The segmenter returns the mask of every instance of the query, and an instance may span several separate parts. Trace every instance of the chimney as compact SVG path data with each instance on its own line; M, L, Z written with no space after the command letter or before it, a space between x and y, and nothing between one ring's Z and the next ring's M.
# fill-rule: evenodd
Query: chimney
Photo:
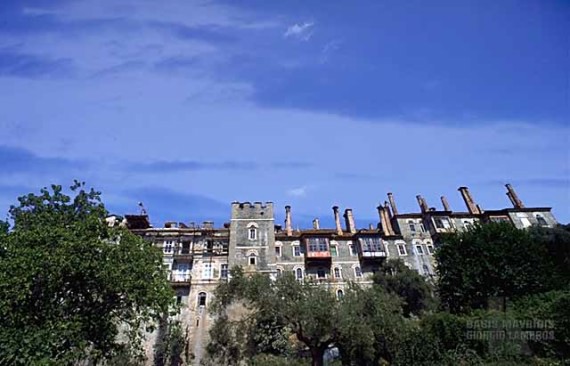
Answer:
M356 231L354 219L352 211L352 209L347 208L345 211L344 216L346 224L346 229L351 233L356 233Z
M441 196L441 201L445 212L446 211L451 211L450 205L449 204L445 196Z
M384 234L384 235L391 236L389 235L394 235L394 233L389 216L387 207L385 206L379 205L377 208L381 223Z
M511 184L507 184L504 186L508 189L507 195L510 199L512 203L514 208L519 209L523 208L525 207L523 203L519 198Z
M457 190L459 190L470 214L480 214L483 212L482 211L479 206L475 203L467 187L461 187Z
M313 229L319 230L320 228L319 220L320 219L316 218L312 221L313 225Z
M417 195L416 197L422 213L429 211L429 208L425 200L421 195Z
M398 211L396 205L393 195L390 191L387 195L388 195L388 200L389 200L393 215L395 216L398 215Z
M335 220L335 223L336 231L338 235L342 235L343 233L343 231L341 225L339 212L339 208L338 206L334 206L332 207L333 211Z
M287 205L288 206L285 206L286 215L285 222L286 230L286 234L287 236L291 236L292 234L292 230L291 211L291 206Z

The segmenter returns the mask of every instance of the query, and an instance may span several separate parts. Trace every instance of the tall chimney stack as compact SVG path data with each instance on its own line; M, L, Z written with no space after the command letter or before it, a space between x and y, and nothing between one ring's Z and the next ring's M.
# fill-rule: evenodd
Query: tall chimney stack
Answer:
M483 212L480 208L475 202L472 197L467 187L461 187L457 190L459 190L470 214L480 214Z
M350 232L351 233L356 233L356 231L354 219L352 211L352 209L348 208L345 210L344 216L346 224L346 230Z
M392 214L390 208L390 207L387 201L385 201L384 204L384 208L387 214L387 216L391 221L392 217Z
M445 196L441 196L441 201L445 212L446 211L451 211L450 205L449 204Z
M417 195L416 197L422 213L428 212L429 208L425 200L421 195Z
M338 206L334 206L332 207L333 211L335 220L335 225L336 231L338 235L342 235L343 233L340 220L339 208Z
M394 235L394 233L388 213L387 208L387 207L380 205L377 208L381 223L382 228L385 236L386 235L387 236Z
M291 212L291 206L287 205L286 207L285 205L286 216L285 221L286 231L286 235L288 236L292 236L292 231Z
M519 209L523 208L525 207L523 203L519 198L517 194L511 184L507 184L504 186L508 189L507 195L510 199L512 203L514 208Z
M319 220L320 219L316 218L312 221L313 225L313 229L319 230L320 228Z
M393 198L393 194L390 192L386 195L388 195L388 200L389 200L392 211L392 213L394 216L398 215L398 212L394 197Z

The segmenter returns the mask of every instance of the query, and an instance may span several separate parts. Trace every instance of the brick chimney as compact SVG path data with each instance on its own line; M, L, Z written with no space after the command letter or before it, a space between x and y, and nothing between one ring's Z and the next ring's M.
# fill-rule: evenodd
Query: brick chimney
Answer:
M429 211L429 208L425 200L421 195L417 195L416 197L422 213Z
M393 235L394 235L394 233L389 216L388 212L387 207L380 205L377 208L382 227L384 235L388 236Z
M313 229L319 230L320 229L320 225L319 220L320 219L316 218L312 221L313 227Z
M393 198L393 194L390 192L386 195L388 195L388 200L389 200L392 211L392 213L394 216L398 215L398 212L394 197Z
M386 212L389 219L391 220L392 218L392 214L390 208L390 207L387 201L385 201L384 204L384 208Z
M517 194L511 184L506 184L505 186L507 189L507 195L511 201L513 205L513 207L517 209L521 209L525 207L523 203L519 198Z
M292 236L292 230L291 211L291 206L287 205L286 207L285 205L286 216L285 220L286 234L288 236Z
M346 230L350 232L351 233L356 233L356 231L354 219L352 211L352 209L348 208L345 210L344 216L346 225Z
M441 201L445 212L446 211L451 211L450 205L449 204L445 196L441 196Z
M342 235L343 233L340 220L339 208L338 206L334 206L332 207L333 211L335 220L335 225L336 231L338 235Z
M465 203L470 214L481 214L482 212L481 208L476 204L471 195L468 188L466 187L461 187L457 190L459 190Z

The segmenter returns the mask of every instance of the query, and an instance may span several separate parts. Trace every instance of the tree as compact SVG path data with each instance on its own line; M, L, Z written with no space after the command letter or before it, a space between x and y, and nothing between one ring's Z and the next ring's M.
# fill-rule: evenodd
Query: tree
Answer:
M339 349L343 365L378 365L380 361L393 362L397 350L401 339L400 334L406 320L402 317L402 300L395 295L387 293L384 289L378 286L363 288L357 285L352 285L340 301L340 308L338 312L337 329L335 343Z
M407 318L411 315L419 316L424 311L434 306L434 300L432 294L432 288L418 272L409 268L400 260L389 260L383 264L379 272L375 274L373 280L376 285L381 287L389 293L399 296L403 301L402 305L404 314Z
M162 262L162 255L156 248L123 228L109 228L105 222L107 212L97 191L84 189L84 183L75 182L71 188L72 196L65 195L61 186L52 185L50 190L44 187L38 196L32 193L18 198L19 204L10 208L9 217L12 226L8 232L0 235L0 247L3 251L0 257L0 359L3 364L18 365L40 364L45 365L69 365L75 362L88 359L94 362L112 358L132 346L140 352L140 342L144 325L168 311L173 297Z
M543 244L533 239L527 231L518 229L507 223L486 223L477 225L470 230L445 236L436 254L438 278L438 289L442 305L453 313L467 312L473 309L488 308L490 299L496 297L502 299L502 309L506 310L507 300L542 291L546 288L551 271L548 252Z
M218 322L228 322L227 310L230 305L240 301L247 310L242 312L245 318L251 319L254 315L266 319L272 317L275 323L287 328L301 342L310 350L313 366L322 366L324 352L335 339L337 313L339 304L334 294L327 289L310 282L299 282L291 274L286 274L274 281L264 274L255 274L249 277L245 276L240 268L234 268L231 272L231 281L221 285L216 292L216 302L211 310L218 315ZM213 330L210 334L216 343L232 346L224 349L232 349L234 356L237 352L235 342L223 335L223 342L219 341L219 337ZM210 349L215 352L212 346Z

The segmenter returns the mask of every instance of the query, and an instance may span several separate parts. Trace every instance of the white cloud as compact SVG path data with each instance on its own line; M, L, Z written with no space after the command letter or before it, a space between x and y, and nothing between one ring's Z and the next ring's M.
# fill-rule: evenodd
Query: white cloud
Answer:
M341 40L337 39L335 39L325 44L322 49L319 61L322 64L326 63L329 61L331 54L335 52L339 49L342 42Z
M286 32L284 34L284 38L293 37L303 41L308 41L311 37L313 33L312 28L313 30L314 22L306 22L302 24L295 24L287 28Z
M297 197L301 197L305 196L307 192L307 188L306 186L302 186L302 187L293 188L287 191L287 194L290 196Z

